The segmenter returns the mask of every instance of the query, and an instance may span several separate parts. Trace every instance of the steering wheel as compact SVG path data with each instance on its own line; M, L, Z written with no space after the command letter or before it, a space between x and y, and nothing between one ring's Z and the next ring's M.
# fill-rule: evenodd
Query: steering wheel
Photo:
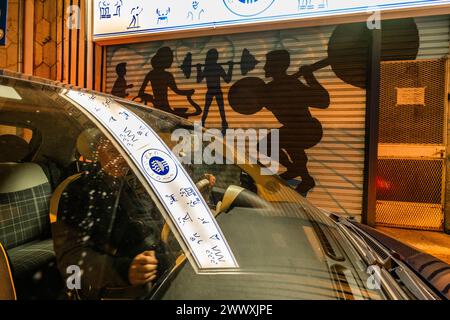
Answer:
M208 187L210 186L210 180L204 178L195 183L197 188L200 192L201 193Z

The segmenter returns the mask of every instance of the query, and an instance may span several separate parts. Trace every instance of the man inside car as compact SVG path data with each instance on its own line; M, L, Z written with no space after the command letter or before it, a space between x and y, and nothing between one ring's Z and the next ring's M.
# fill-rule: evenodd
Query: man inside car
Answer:
M71 181L64 189L59 200L57 222L53 224L53 235L58 267L64 278L68 278L71 274L66 273L69 267L78 267L81 272L80 290L73 291L79 298L96 299L117 295L121 298L138 298L146 295L157 277L158 267L157 252L160 226L154 216L157 209L131 171L124 159L110 141L96 129L87 129L78 137L77 148L81 155L91 161L84 164L83 172L73 177Z

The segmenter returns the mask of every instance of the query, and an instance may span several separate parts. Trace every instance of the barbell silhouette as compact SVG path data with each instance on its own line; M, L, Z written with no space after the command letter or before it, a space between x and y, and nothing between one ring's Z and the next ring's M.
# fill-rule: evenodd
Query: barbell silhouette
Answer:
M327 57L310 65L305 69L301 69L290 76L298 78L304 75L304 70L315 71L329 66L337 77L343 81L356 87L365 88L371 46L370 41L370 32L365 23L355 23L336 26L331 36L328 44ZM411 19L389 20L382 21L381 61L398 60L413 60L417 57L420 43L419 34L415 20ZM234 111L246 115L254 114L262 109L265 105L263 97L268 94L264 80L256 77L245 77L234 83L229 90L228 98L230 106ZM395 35L398 39L396 42L393 38Z
M241 74L245 76L251 71L255 69L256 66L259 62L254 55L250 53L248 49L244 48L242 52L240 61L231 63L240 65ZM191 77L192 69L192 53L189 52L185 57L180 67L185 77L188 79ZM227 65L231 62L227 62L225 63L217 63L220 65ZM205 64L198 64L204 68Z

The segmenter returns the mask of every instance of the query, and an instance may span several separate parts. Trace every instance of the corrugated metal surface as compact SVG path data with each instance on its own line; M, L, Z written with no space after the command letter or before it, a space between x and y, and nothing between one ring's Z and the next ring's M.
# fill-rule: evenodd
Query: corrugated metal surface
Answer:
M150 63L157 50L164 46L168 46L173 50L175 59L171 68L166 70L172 73L178 86L183 89L196 89L192 98L203 108L205 101L206 86L204 82L197 85L196 79L195 64L205 62L206 51L215 47L219 52L219 62L239 61L242 50L246 48L261 62L247 76L262 78L267 84L271 79L265 78L264 66L267 53L273 50L284 49L288 50L291 56L291 64L288 73L293 75L301 65L312 64L327 57L328 42L335 26L319 27L250 33L155 42L108 47L106 55L106 90L110 93L117 79L116 66L120 63L127 62L127 72L125 79L128 85L133 84L132 88L126 90L131 98L137 96L140 87L146 75L152 68ZM323 136L320 143L307 150L309 172L316 182L316 186L308 195L308 199L322 208L339 213L360 216L362 207L365 131L366 91L344 82L337 77L329 66L314 72L315 76L328 92L330 97L330 106L325 109L308 108L312 115L319 120L323 128ZM239 66L235 66L231 84L225 84L222 80L222 89L224 94L226 117L230 128L278 128L282 126L272 112L265 108L255 114L245 115L234 112L228 104L227 94L231 85L243 77L239 71ZM448 18L421 18L417 20L422 38L420 57L429 57L443 54L445 44L448 52ZM185 78L179 67L188 51L192 53L193 75L189 80ZM207 127L221 127L221 118L217 105L213 101L206 124ZM177 95L169 90L169 103L172 108L189 106L186 97ZM346 61L361 61L355 49L355 56L345 56ZM355 75L360 82L364 82L364 75ZM298 105L293 104L291 108L294 115ZM432 28L439 33L428 32L428 28ZM201 116L189 118L191 120L200 120ZM444 36L445 30L447 36L446 41Z
M415 20L418 26L420 37L420 47L418 59L437 59L448 56L449 52L449 43L450 39L449 35L450 27L450 18L449 14L444 16L428 17L415 18Z

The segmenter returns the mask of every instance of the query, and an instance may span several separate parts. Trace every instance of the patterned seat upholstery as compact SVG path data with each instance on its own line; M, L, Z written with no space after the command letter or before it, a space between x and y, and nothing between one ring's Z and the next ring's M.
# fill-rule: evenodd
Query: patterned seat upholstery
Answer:
M35 278L50 269L54 263L55 257L51 235L49 212L49 204L52 193L51 187L45 173L39 165L32 163L0 163L0 242L5 248L10 261L10 265L19 298L27 297L32 288L43 288L34 282Z
M55 262L55 256L52 239L48 239L43 241L36 241L22 245L12 249L8 250L8 254L12 267L12 272L19 277L25 275L31 275L44 266L52 266Z
M51 187L47 184L38 186L23 191L11 193L0 193L0 242L4 244L7 250L8 250L37 239L41 239L45 236L49 236L48 204L51 194Z
M49 183L42 169L38 165L31 163L2 163L0 167L0 241L4 246L8 250L29 242L50 237L49 203L52 191Z

